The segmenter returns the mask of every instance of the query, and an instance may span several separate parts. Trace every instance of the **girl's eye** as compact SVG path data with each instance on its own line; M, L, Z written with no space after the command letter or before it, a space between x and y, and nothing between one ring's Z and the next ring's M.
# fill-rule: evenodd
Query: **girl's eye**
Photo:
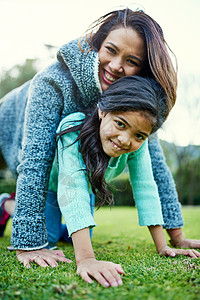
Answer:
M108 46L106 46L106 48L110 53L115 54L116 54L116 53L115 49L112 48Z
M123 124L123 123L119 121L115 121L117 125L121 128L125 128L125 124Z
M145 140L145 137L140 134L136 134L136 138L141 141Z

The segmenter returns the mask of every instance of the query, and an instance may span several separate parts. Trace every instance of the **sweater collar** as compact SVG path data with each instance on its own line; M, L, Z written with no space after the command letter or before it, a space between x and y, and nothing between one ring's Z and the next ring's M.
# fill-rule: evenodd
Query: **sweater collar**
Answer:
M97 101L101 93L101 89L99 80L98 75L99 63L98 54L95 50L90 50L90 47L85 38L82 38L80 42L81 50L79 44L78 39L72 41L65 45L60 48L58 52L57 57L60 62L65 64L68 68L76 84L84 98L86 98L88 104L88 101L92 101L96 100Z

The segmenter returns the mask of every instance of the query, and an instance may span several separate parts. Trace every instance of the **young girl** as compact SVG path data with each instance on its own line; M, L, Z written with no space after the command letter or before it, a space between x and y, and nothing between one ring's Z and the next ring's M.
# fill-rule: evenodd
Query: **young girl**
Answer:
M148 227L153 238L158 254L173 256L177 254L188 255L192 257L200 257L200 253L194 250L186 250L172 249L167 246L163 233L162 226L163 222L160 201L156 185L153 178L147 140L149 135L157 130L163 123L169 113L168 101L163 91L154 80L135 76L127 76L116 81L103 93L97 107L91 109L86 113L73 113L62 120L57 131L57 151L51 175L57 172L58 192L58 202L66 223L69 234L72 237L77 266L77 273L87 282L92 282L92 277L105 287L121 285L122 281L119 274L124 274L122 267L114 263L96 260L92 247L89 233L89 229L96 225L91 212L90 201L90 194L93 192L99 200L99 207L107 201L111 205L113 199L107 183L122 172L128 163L130 177L139 218L139 224ZM30 261L24 259L28 256L26 251L17 251L18 259L30 267ZM36 251L32 260L38 263L44 259Z
M71 113L93 106L96 98L114 82L122 77L130 75L140 75L152 77L162 86L168 99L169 109L173 108L176 98L176 91L177 79L160 26L149 16L140 10L135 12L128 9L111 12L99 19L94 26L92 34L85 39L72 41L60 48L56 62L36 75L31 82L25 84L7 95L2 101L0 115L0 147L8 166L17 179L17 185L15 201L16 206L13 223L11 242L16 249L24 249L29 250L42 249L48 245L48 239L44 211L46 200L50 172L55 152L55 143L54 138L58 125L62 119ZM157 185L161 202L164 221L164 225L172 239L173 244L188 247L193 247L194 241L185 239L181 232L183 221L175 187L171 174L166 165L161 148L156 137L151 139L149 146L154 177ZM13 204L11 200L2 199L1 204L2 217L6 214L4 207L12 213L12 208L8 208L9 204ZM0 225L4 228L7 218L2 218ZM195 246L200 248L200 242L196 242ZM45 251L51 258L52 252ZM36 215L33 221L32 214ZM52 256L53 261L56 256Z

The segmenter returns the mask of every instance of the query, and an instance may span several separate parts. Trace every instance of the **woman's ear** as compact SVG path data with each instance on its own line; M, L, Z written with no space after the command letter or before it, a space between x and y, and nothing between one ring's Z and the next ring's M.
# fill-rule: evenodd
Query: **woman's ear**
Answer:
M101 110L99 107L98 111L99 119L102 119L105 115L106 113L102 111Z

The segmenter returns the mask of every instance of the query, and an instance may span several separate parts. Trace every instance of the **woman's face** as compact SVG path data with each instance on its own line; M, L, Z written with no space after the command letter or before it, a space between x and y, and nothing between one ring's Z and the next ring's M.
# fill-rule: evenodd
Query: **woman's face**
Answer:
M99 109L98 113L101 120L100 127L100 138L104 152L111 157L117 157L123 154L135 151L139 149L151 132L152 128L152 125L149 119L146 118L142 112L133 111L123 112L111 112L107 113L103 112Z
M142 69L143 65L146 55L145 44L143 40L136 31L129 27L125 28L121 26L120 28L113 30L109 33L107 37L102 44L100 49L98 53L100 62L99 69L99 78L102 91L106 90L112 83L121 77L125 76L134 75L138 75Z

